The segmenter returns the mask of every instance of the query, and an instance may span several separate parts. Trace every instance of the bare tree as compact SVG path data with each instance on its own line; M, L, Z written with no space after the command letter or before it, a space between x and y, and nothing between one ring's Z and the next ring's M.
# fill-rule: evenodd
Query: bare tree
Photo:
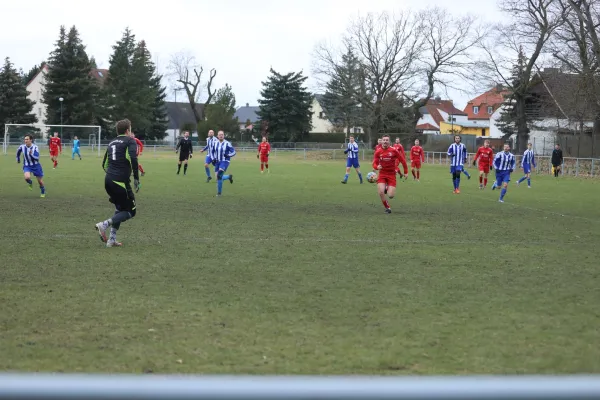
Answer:
M205 85L202 85L202 75L204 71L203 67L197 63L195 57L188 52L181 51L172 55L169 64L170 75L174 77L176 81L185 91L197 124L202 121L202 116L195 105L200 101L202 94L202 88L206 88L208 95L204 103L204 110L209 105L216 91L212 89L213 80L216 75L216 69L211 69L209 73L209 78Z
M500 83L508 89L511 93L510 101L514 108L514 124L519 146L523 149L529 138L529 129L528 124L531 118L528 114L526 104L531 89L536 83L533 79L536 72L536 66L547 46L549 40L553 34L563 22L563 15L551 12L557 0L503 0L499 9L509 16L511 22L507 24L499 24L494 27L496 34L482 44L483 58L478 65L480 74L486 81ZM512 133L505 133L506 138Z

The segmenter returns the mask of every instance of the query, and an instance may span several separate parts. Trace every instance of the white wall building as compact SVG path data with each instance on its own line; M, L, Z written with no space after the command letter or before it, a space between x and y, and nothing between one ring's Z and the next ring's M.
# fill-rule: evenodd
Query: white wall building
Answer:
M45 65L34 77L27 85L26 88L28 92L28 99L34 102L34 106L32 112L37 116L39 124L43 124L46 118L46 112L47 106L42 100L43 97L42 92L44 87L45 81L45 76L49 68Z

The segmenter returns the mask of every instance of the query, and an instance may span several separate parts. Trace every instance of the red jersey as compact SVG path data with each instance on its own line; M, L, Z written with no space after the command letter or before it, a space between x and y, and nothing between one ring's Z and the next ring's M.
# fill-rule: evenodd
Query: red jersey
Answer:
M270 153L271 147L269 143L267 142L260 142L258 146L258 150L259 154L264 155L266 155Z
M50 140L50 145L49 143L50 150L56 151L60 149L61 153L62 152L62 148L61 139L58 137L51 137Z
M402 155L393 147L389 147L385 150L382 146L381 148L375 151L373 163L373 169L377 170L379 165L383 166L379 173L389 175L393 175L395 176L398 163L402 160Z
M401 157L400 158L397 164L402 163L404 170L404 174L407 174L408 170L408 167L406 161L406 156L405 151L402 145L398 143L397 143L392 146L399 152L399 153Z
M375 151L376 151L382 148L382 145L381 144L377 144L375 147Z
M478 150L475 156L474 161L475 163L478 159L480 165L485 165L490 166L493 161L493 151L491 148L482 146Z
M133 138L135 139L137 146L137 155L140 155L143 151L144 146L142 142L137 137Z
M397 150L402 154L406 154L405 153L403 146L400 143L396 143L392 146Z
M410 159L413 163L414 162L418 161L423 162L425 161L424 152L421 146L414 146L411 148L410 155Z

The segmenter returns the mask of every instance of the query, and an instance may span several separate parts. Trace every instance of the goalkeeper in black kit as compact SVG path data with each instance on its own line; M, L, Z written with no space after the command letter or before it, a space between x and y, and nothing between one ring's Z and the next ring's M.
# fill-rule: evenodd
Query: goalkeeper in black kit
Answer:
M110 218L95 225L102 241L106 243L106 247L119 247L123 244L118 242L116 238L121 223L133 218L136 214L136 208L135 197L130 184L130 177L133 172L134 188L137 193L140 187L138 171L137 146L135 139L131 137L131 122L127 119L116 122L116 128L118 137L110 142L104 156L102 166L106 173L105 178L105 189L109 197L109 201L115 205L115 214ZM110 232L108 238L106 232L110 226Z
M176 147L175 152L179 151L179 157L177 173L179 175L181 168L182 161L184 164L184 175L188 174L187 173L188 163L188 159L192 158L193 152L193 148L191 139L189 137L189 133L187 130L179 141Z

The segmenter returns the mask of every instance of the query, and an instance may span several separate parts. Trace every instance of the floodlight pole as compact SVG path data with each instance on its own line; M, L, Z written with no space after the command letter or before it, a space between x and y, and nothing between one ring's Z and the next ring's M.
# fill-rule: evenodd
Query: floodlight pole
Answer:
M64 98L62 97L59 98L60 106L60 122L61 126L60 133L61 142L62 142L63 136L63 102Z

